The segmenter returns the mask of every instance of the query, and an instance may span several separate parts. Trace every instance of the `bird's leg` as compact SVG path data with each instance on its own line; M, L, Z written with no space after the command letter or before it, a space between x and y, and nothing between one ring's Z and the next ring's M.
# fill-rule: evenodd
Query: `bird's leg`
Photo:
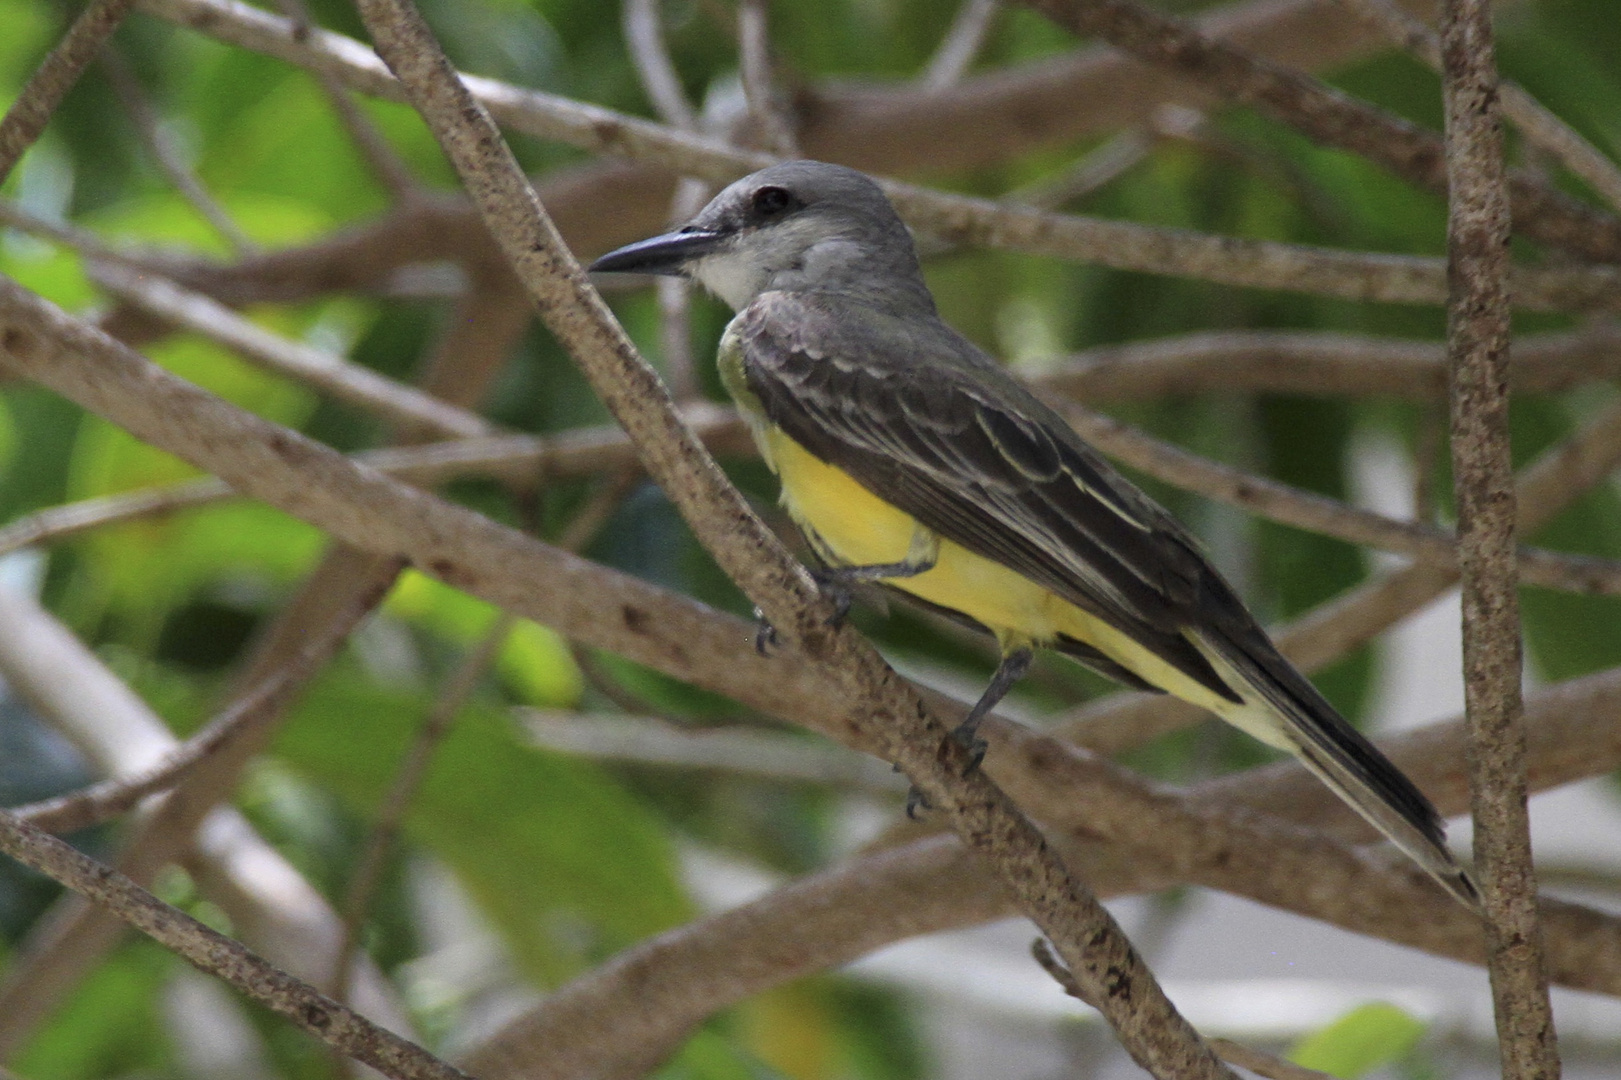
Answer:
M852 604L854 584L863 582L915 577L933 569L938 562L940 546L938 535L918 524L914 529L906 556L899 562L853 566L838 566L811 571L813 577L835 606L834 626L843 622Z
M1005 652L987 687L962 723L952 732L953 738L971 754L970 772L977 768L986 750L986 744L977 737L977 728L983 719L1027 672L1033 662L1034 652L1028 644Z

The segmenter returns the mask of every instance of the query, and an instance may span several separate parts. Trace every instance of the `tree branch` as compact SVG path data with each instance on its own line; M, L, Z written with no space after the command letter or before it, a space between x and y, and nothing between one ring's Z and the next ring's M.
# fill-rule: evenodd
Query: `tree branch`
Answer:
M1306 292L1362 301L1432 304L1445 303L1445 267L1441 260L1407 256L1368 254L1196 233L1072 215L1061 215L927 190L889 181L884 189L912 226L952 244L974 244L1137 271L1195 277L1233 285ZM519 131L601 153L623 156L715 182L727 182L775 160L613 111L470 76L467 87L495 118ZM307 67L330 71L357 90L398 101L404 93L373 54L354 40L320 30L295 39L283 20L229 0L143 0L148 10L227 41ZM1514 277L1515 302L1528 310L1613 310L1621 307L1621 270L1609 267L1522 268Z
M236 942L161 901L123 875L75 851L68 845L0 810L0 846L9 856L101 905L208 974L215 975L334 1048L399 1080L468 1080L466 1074L432 1056L422 1048L378 1026L265 961Z
M1026 911L1051 939L1078 978L1107 1003L1105 1013L1134 1059L1159 1077L1221 1077L1229 1074L1170 1003L1101 904L1070 877L1036 830L970 762L967 751L851 629L829 630L830 603L751 511L679 419L663 387L632 347L563 244L489 116L466 90L408 0L359 0L369 32L454 165L547 323L637 446L648 472L664 489L707 549L778 630L827 667L841 691L850 729L902 767L933 805L949 816L964 841L993 862Z
M1162 15L1131 0L1023 0L1028 5L1077 35L1096 35L1145 62L1163 65L1209 84L1230 99L1259 108L1323 145L1353 151L1411 182L1443 195L1447 189L1447 161L1442 139L1393 114L1342 93L1302 73L1273 65L1236 47L1209 39L1189 23ZM1597 262L1621 262L1621 220L1569 197L1531 174L1513 171L1508 180L1515 229L1537 241Z
M29 79L0 121L0 185L4 183L23 154L37 139L63 99L133 7L136 0L92 0Z
M1526 747L1521 689L1523 661L1514 549L1516 508L1510 448L1507 377L1510 325L1507 285L1509 214L1490 7L1486 0L1445 0L1442 21L1443 89L1446 117L1446 163L1450 187L1448 236L1451 288L1448 317L1452 452L1462 586L1464 676L1476 859L1480 869L1491 981L1506 1080L1555 1080L1560 1068L1543 952L1527 810Z

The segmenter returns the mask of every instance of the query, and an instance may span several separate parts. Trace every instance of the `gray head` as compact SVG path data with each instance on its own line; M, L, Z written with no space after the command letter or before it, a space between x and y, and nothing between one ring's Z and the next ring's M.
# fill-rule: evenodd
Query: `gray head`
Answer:
M933 302L921 278L912 237L877 184L855 169L813 161L792 161L769 167L728 186L680 231L632 244L605 255L590 266L593 272L628 272L685 275L696 279L738 311L761 293L773 290L832 293L876 306L933 309Z

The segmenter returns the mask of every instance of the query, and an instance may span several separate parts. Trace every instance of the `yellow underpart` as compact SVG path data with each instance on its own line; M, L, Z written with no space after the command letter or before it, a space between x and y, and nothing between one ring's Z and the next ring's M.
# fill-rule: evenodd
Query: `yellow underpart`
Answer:
M1091 645L1147 681L1184 700L1224 715L1248 710L1212 693L1124 634L1015 571L941 538L935 567L917 576L887 579L885 583L937 605L964 613L996 634L1005 651L1029 645L1051 645L1061 634ZM821 461L781 431L768 428L760 433L762 450L781 480L783 504L797 524L811 533L822 555L834 563L856 567L904 562L922 526L912 516L879 498L842 470ZM1256 720L1247 716L1239 725L1250 731Z

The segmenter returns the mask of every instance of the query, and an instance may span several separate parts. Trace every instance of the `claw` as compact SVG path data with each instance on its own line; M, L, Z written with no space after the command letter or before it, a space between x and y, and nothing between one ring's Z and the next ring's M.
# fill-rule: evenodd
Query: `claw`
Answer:
M920 811L926 811L931 809L930 803L920 790L915 786L911 786L908 791L905 806L906 818L911 821L920 821Z
M810 571L812 577L821 592L833 604L834 612L828 622L829 626L836 629L845 622L853 603L852 580L848 574L842 573L836 569L830 570L818 569Z
M754 645L756 653L764 658L770 656L772 651L780 645L780 641L776 629L766 618L761 608L754 607L755 626Z
M952 738L967 751L970 760L962 775L971 776L979 769L987 749L987 743L977 736L978 717L972 723L965 722L952 730Z

